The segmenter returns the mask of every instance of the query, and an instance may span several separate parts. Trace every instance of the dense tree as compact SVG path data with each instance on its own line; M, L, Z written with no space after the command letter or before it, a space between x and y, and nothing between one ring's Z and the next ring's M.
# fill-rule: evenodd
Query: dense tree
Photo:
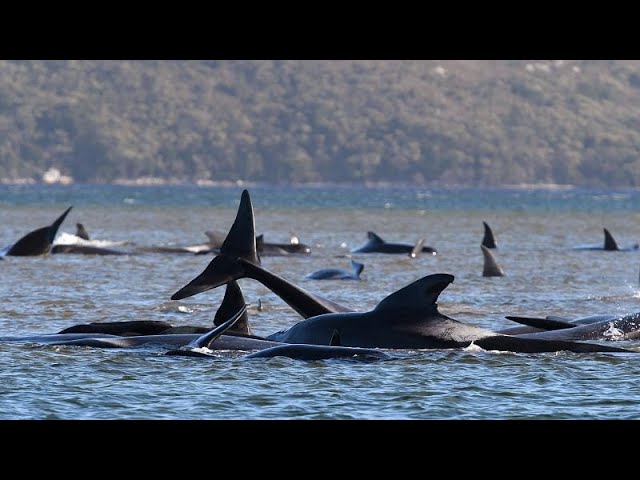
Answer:
M241 180L280 183L315 182L390 182L487 185L550 183L587 185L640 186L640 67L639 61L1 61L0 67L0 180L24 178L39 179L52 166L79 182L104 183L143 177L157 177L176 182Z

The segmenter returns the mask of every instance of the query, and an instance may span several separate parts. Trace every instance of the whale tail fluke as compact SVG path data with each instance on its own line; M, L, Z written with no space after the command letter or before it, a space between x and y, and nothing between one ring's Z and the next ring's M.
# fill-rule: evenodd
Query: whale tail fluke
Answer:
M481 249L483 254L484 259L483 274L482 272L483 277L504 276L505 274L502 268L499 266L492 253L485 245L481 245Z
M52 244L56 236L60 226L70 211L74 207L69 207L49 226L40 228L29 233L20 239L8 250L7 255L16 256L32 256L45 254L49 252Z

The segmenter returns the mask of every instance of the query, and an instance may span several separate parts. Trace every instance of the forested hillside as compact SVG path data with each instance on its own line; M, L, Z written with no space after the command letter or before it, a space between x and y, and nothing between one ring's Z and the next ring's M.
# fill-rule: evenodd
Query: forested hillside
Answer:
M282 183L321 182L401 182L405 183L487 185L556 183L582 185L640 186L640 61L219 61L0 61L0 179L5 182L23 179L40 180L52 166L79 183L106 183L151 176L174 182L221 181L248 181Z

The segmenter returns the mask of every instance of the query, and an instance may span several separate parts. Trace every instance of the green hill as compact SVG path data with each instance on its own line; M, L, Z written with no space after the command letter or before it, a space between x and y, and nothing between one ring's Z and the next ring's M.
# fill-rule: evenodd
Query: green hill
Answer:
M25 178L41 181L43 173L53 166L80 183L106 183L149 176L179 182L242 180L279 183L320 182L405 182L409 183L487 185L554 183L584 185L640 186L640 61L4 61L0 65L0 179L5 182Z

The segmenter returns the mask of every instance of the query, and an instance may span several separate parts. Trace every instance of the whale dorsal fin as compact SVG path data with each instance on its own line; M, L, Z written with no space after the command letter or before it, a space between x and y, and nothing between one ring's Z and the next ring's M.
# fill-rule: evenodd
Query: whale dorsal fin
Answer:
M81 238L85 240L90 240L90 239L89 235L82 223L76 223L76 236Z
M518 323L540 329L545 330L557 330L562 329L573 328L577 325L566 321L552 320L546 318L526 317L512 316L506 316L505 318Z
M494 249L497 247L495 242L495 238L491 228L490 227L485 221L483 221L484 229L484 234L482 242L483 243L481 244L490 249Z
M233 326L235 322L239 320L246 312L246 305L243 305L242 308L231 317L220 325L199 337L188 345L189 348L199 348L208 347L221 335L227 330Z
M415 281L407 286L391 294L382 300L373 310L378 311L419 310L435 306L439 295L449 284L453 282L455 276L448 274L432 274Z
M604 229L604 234L605 238L604 243L604 250L609 251L615 251L619 249L617 244L610 232L605 228Z
M336 329L334 329L331 338L329 346L342 346L342 344L339 331Z
M364 264L359 263L354 261L355 260L351 260L351 263L354 274L357 278L360 278L360 275L364 268Z
M382 244L386 243L380 236L375 233L371 231L368 231L367 234L368 240L372 243L378 244Z
M232 281L227 283L224 297L222 302L215 315L213 323L217 326L221 325L236 312L246 304L241 289L236 281ZM233 328L234 332L251 335L248 319L248 314L246 312L238 319Z
M502 268L498 264L490 250L484 245L481 245L482 252L484 257L483 275L484 277L497 276L504 276L504 272Z
M221 253L237 257L241 257L258 264L260 263L256 249L256 243L254 213L249 193L247 190L243 190L240 203L235 220L220 249Z

